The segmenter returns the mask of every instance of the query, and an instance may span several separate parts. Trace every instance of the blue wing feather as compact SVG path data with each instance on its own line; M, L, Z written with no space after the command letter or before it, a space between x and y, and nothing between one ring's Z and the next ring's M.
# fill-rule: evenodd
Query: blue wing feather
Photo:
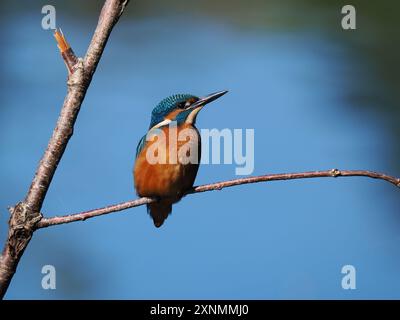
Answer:
M140 140L136 148L136 159L140 153L143 149L145 145L146 139L146 135L144 135Z

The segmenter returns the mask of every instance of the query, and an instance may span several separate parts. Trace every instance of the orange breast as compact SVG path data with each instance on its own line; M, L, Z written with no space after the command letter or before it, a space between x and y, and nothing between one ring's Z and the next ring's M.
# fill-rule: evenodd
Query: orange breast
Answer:
M154 145L158 141L147 141L144 148L137 157L134 168L134 178L136 191L139 196L170 198L178 201L186 191L192 187L197 173L200 159L200 136L196 128L190 125L185 124L178 127L175 134L171 134L168 127L161 128L165 138L165 144L158 143L158 148ZM196 150L197 155L191 154L197 158L197 163L182 163L182 158L186 158L192 150ZM165 163L150 163L148 160L149 155L154 154L154 149L158 159L166 159ZM182 141L175 139L178 137L187 139Z

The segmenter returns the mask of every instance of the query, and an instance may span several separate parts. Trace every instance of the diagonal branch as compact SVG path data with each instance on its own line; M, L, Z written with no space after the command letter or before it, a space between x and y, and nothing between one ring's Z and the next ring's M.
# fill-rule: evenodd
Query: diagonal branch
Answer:
M341 171L337 169L333 169L331 170L294 173L288 173L264 175L238 179L198 186L194 188L186 194L198 193L222 189L239 185L262 182L282 180L288 180L312 178L333 177L340 177L361 176L386 181L400 188L400 178L395 177L380 173L362 170L345 170ZM93 210L77 213L61 216L57 216L49 218L44 218L37 224L36 228L43 228L56 225L69 223L77 221L83 221L87 219L128 209L157 201L156 199L148 198L141 198L134 200L125 202Z
M109 36L115 24L125 8L127 1L119 0L107 0L102 9L97 27L87 51L85 59L77 59L77 63L71 67L66 59L66 65L74 71L69 74L68 85L68 90L57 125L50 140L47 148L40 163L35 176L25 200L26 204L34 211L40 211L41 207L58 164L73 133L73 128L82 103L107 42ZM57 37L56 31L56 38L62 54L67 52L69 46L64 37Z
M7 239L0 260L0 298L3 297L15 272L20 259L31 238L37 223L41 218L40 211L53 177L69 141L72 136L75 122L86 93L112 30L127 5L128 0L106 0L99 17L99 21L84 59L77 58L62 33L58 31L54 32L62 56L68 69L68 90L55 128L46 150L43 155L25 199L10 210L11 214Z

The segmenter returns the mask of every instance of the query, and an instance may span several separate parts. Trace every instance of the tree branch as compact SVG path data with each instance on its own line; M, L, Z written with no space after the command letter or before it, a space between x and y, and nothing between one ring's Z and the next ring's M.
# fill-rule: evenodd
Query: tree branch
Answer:
M70 47L64 36L61 32L56 31L55 35L60 51L68 69L68 91L63 104L60 115L46 150L39 164L33 180L24 201L19 203L11 211L8 236L0 260L0 298L3 297L15 272L20 259L31 238L36 225L41 218L40 210L55 172L73 132L74 125L84 98L107 42L109 36L114 26L123 12L128 2L127 0L106 0L99 17L99 21L84 59L77 58Z
M333 169L331 170L294 173L288 173L264 175L238 179L198 186L194 188L186 194L198 193L216 190L220 190L224 188L231 187L239 185L262 182L281 180L288 180L312 178L333 177L339 177L362 176L386 181L400 188L400 178L396 178L385 174L362 170L345 170L341 171L337 169ZM70 214L62 216L57 216L49 218L44 218L37 224L36 228L41 228L78 221L83 221L87 219L124 210L157 201L156 199L148 198L145 197L134 200L112 205L106 207L83 212Z

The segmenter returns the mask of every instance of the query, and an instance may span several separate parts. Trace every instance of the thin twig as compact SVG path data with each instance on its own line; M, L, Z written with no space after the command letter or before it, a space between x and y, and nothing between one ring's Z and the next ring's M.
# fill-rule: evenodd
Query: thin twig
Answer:
M400 188L400 178L396 178L385 174L362 170L345 170L341 171L337 169L333 169L331 170L294 173L288 173L264 175L226 181L194 187L194 188L186 194L198 193L216 190L220 190L224 188L245 184L281 180L287 180L313 178L332 177L339 177L362 176L386 181ZM135 200L125 202L93 210L48 218L44 218L37 224L37 228L41 228L78 221L83 221L87 219L128 209L157 201L156 199L148 198L140 198Z

